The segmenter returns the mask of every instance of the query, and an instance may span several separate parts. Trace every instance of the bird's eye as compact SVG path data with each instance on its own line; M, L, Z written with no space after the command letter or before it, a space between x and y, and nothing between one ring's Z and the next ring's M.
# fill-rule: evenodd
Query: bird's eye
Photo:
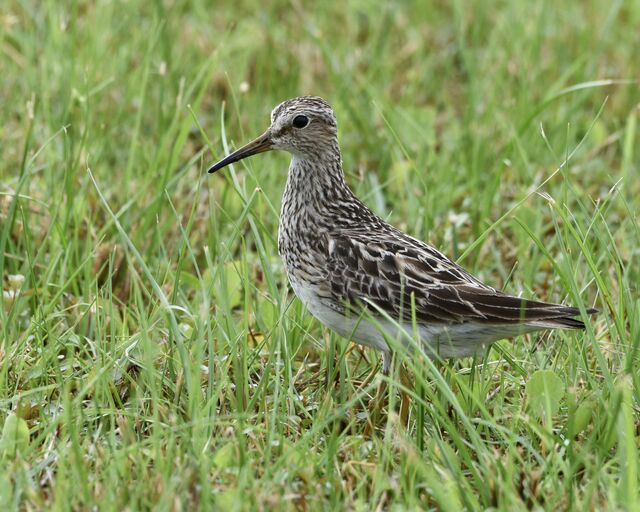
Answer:
M309 121L308 117L304 115L297 115L293 120L292 125L296 128L303 128L308 125Z

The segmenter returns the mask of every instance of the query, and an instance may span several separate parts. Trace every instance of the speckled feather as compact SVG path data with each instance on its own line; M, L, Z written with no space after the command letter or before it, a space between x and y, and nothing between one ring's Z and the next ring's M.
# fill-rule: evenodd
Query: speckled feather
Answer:
M456 357L476 354L498 339L536 330L555 328L583 328L585 324L574 318L581 313L577 308L525 299L504 293L484 284L434 248L398 230L381 219L355 196L345 182L337 136L337 123L332 109L321 97L306 96L285 101L273 110L271 125L260 142L269 145L267 149L285 149L293 155L283 198L280 220L278 246L290 281L295 292L314 315L327 326L360 343L383 350L386 370L389 362L389 348L380 330L387 329L396 332L399 325L408 329L413 315L419 323L420 341L428 354L436 353L443 357ZM243 148L214 166L212 170L265 149L246 153ZM292 124L296 116L304 116L308 124L298 129ZM366 312L380 321L372 322L361 313ZM589 308L588 315L597 311Z

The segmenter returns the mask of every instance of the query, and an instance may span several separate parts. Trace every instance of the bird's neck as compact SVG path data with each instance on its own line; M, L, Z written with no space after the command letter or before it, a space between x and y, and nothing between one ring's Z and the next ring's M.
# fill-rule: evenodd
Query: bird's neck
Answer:
M327 249L323 245L326 233L343 228L353 229L357 227L379 226L382 221L354 195L345 180L339 150L313 159L294 156L290 165L282 203L279 228L279 251L289 272L294 272L295 266L290 257L294 253L314 251L320 254L325 254Z
M315 210L318 214L326 213L328 209L333 210L332 206L347 201L353 201L355 197L345 180L339 151L334 150L308 158L297 155L293 156L289 169L287 181L283 197L283 214L292 214L301 210Z
M343 205L350 204L357 200L345 181L339 153L334 156L314 160L293 156L282 201L279 226L278 247L288 271L293 272L291 254L310 251L323 252L322 241L326 232L335 228L340 218L340 211Z

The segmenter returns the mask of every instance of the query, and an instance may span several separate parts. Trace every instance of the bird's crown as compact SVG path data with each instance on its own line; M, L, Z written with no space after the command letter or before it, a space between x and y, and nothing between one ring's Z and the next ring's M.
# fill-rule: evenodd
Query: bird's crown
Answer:
M292 116L300 114L310 116L321 119L330 126L336 126L336 117L330 105L322 98L318 96L302 96L290 99L284 101L274 108L271 114L271 121L273 125L280 118Z

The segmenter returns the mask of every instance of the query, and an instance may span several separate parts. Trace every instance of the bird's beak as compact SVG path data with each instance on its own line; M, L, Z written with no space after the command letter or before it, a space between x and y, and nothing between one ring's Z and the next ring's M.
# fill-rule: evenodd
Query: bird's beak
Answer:
M256 154L272 150L274 146L268 129L264 134L227 156L213 165L208 169L208 173L213 173L230 164Z

